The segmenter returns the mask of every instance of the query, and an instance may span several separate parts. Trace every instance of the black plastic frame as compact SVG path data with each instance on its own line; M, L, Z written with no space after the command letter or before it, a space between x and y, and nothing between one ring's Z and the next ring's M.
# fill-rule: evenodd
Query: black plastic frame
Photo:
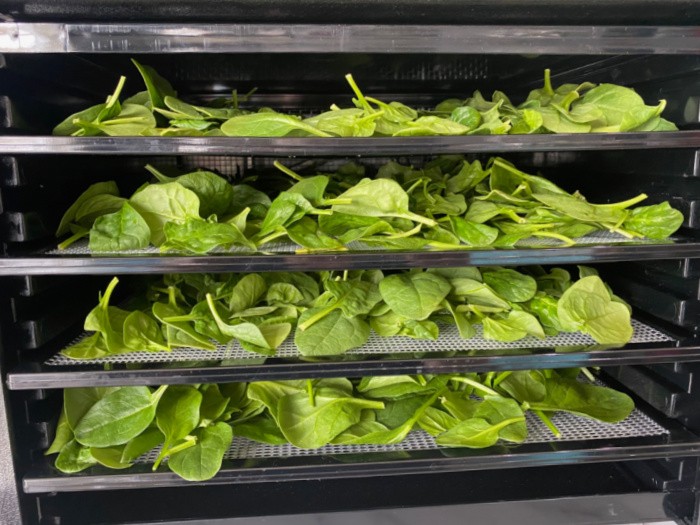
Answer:
M203 155L328 157L333 156L388 156L512 152L608 150L687 148L700 148L700 131L689 130L672 132L517 135L496 135L437 137L312 138L162 137L70 137L22 135L18 136L0 136L0 154L58 154L115 155Z

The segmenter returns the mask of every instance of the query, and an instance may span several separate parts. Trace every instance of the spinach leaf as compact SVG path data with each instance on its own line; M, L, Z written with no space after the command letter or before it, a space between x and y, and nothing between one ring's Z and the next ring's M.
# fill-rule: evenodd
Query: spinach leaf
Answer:
M177 94L168 81L163 78L151 67L140 63L132 58L131 62L135 65L142 77L147 89L152 108L165 108L164 98L167 96L176 98Z
M56 232L56 236L61 236L70 231L70 224L75 222L77 211L82 207L84 203L90 200L97 195L106 195L119 196L119 191L115 181L108 181L95 183L88 187L69 208L64 214L61 220L58 228Z
M563 293L558 303L557 312L562 328L567 331L581 331L590 335L597 343L604 344L623 345L631 339L633 332L630 319L630 312L624 304L614 301L602 280L598 276L592 275L575 282Z
M537 289L537 284L534 278L511 269L500 268L493 271L485 271L482 273L484 282L488 285L499 295L510 302L523 303L533 298Z
M484 317L482 321L484 338L507 342L515 341L529 335L544 339L545 334L536 317L524 311L513 310L498 317Z
M125 320L123 327L124 339L125 345L131 349L138 351L170 351L171 349L166 343L164 339L159 325L155 320L143 312L137 310L130 313Z
M489 423L486 419L475 417L459 423L443 433L437 436L435 440L437 444L445 446L476 448L484 448L495 445L498 440L501 432L510 425L521 423L525 421L525 417L516 417L502 420L498 423L494 424Z
M383 402L366 400L349 397L344 393L332 388L319 388L315 390L313 405L306 393L298 393L282 397L279 401L278 410L278 421L280 429L289 442L300 448L318 448L328 443L339 434L360 420L361 410L366 409L380 409L384 407Z
M177 177L168 177L163 174L150 165L146 165L146 169L152 173L161 183L176 182L195 193L199 199L200 203L200 213L202 217L208 217L212 215L223 215L227 213L231 207L234 196L234 188L227 180L212 172L203 170L199 170L181 175Z
M74 439L73 432L68 422L65 411L65 407L61 411L57 424L53 440L49 448L45 451L44 455L51 455L60 452L67 443Z
M239 423L232 425L233 435L244 437L262 443L273 445L284 445L288 443L287 439L283 435L276 422L273 418L264 416L258 416L258 417Z
M168 462L168 468L187 481L202 481L210 479L220 470L224 455L231 443L233 436L231 427L227 423L220 422L198 430L195 436L198 442L193 446L185 449L172 455Z
M157 404L167 387L160 387L154 394L146 387L123 387L109 393L95 403L80 420L74 430L76 441L84 446L95 447L109 447L123 444L137 436L147 428L155 416Z
M358 317L347 318L340 310L334 310L304 330L296 329L294 341L300 353L305 356L313 356L336 355L344 353L349 350L363 345L369 338L370 328L366 321ZM324 311L324 308L311 308L302 313L299 319L299 325L303 324L314 316Z
M151 242L159 247L165 239L164 227L167 222L183 223L189 218L199 218L199 199L195 193L176 182L169 183L148 185L133 195L130 200L131 204L145 220L151 231Z
M538 401L529 402L530 408L534 410L551 411L566 411L576 415L610 423L621 421L628 417L634 408L634 404L631 398L625 394L609 388L583 383L576 380L556 377L545 379L546 396Z
M90 231L89 240L89 248L91 252L115 252L140 249L148 246L151 234L149 226L140 214L127 202L123 202L121 209L116 212L98 217Z
M190 252L197 254L203 254L208 253L216 248L229 248L235 245L242 246L254 251L256 247L235 225L228 223L220 223L193 217L187 217L182 223L166 222L163 227L163 232L165 236L165 241L161 246L162 251L168 251L172 250Z
M495 425L507 420L523 418L519 421L508 425L499 431L499 438L508 441L519 443L523 442L527 437L527 428L524 417L523 411L516 401L503 397L490 395L486 395L474 413L474 417L484 419L491 424Z
M679 211L672 208L667 201L656 205L638 207L631 210L623 223L623 228L640 234L650 239L654 239L658 240L667 238L680 228L684 220L683 214Z
M252 114L235 116L231 118L222 124L220 129L226 136L251 137L283 137L295 131L300 131L310 135L322 137L330 137L330 134L320 130L296 117L273 112L261 112Z
M398 314L411 319L420 320L427 319L433 312L439 308L442 302L450 291L451 287L448 281L434 273L423 272L409 275L401 274L390 275L382 280L379 285L379 290L384 301Z
M74 439L65 444L56 458L55 464L56 468L62 472L69 474L76 473L96 464L97 460L91 455L89 448L82 445Z
M397 182L389 179L362 179L359 183L338 196L338 201L347 200L350 204L332 204L332 211L353 215L373 217L398 217L408 219L415 222L429 226L435 226L436 222L431 219L418 215L409 211L409 199L408 195Z

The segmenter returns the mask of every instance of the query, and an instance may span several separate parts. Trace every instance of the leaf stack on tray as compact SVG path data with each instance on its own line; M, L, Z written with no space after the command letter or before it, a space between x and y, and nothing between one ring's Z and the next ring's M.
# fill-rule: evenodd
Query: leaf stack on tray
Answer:
M345 76L356 97L352 99L353 107L341 108L333 104L329 111L307 117L280 113L268 108L261 108L256 111L241 109L236 91L230 99L218 99L208 105L194 105L179 99L173 87L150 67L134 61L147 89L119 102L126 78L121 77L114 92L106 101L69 116L53 130L54 135L75 136L132 136L136 135L157 136L321 137L380 137L481 135L504 134L672 131L677 129L675 125L660 116L667 104L663 99L657 106L647 106L644 101L633 89L612 84L563 84L555 89L552 85L549 70L545 71L544 87L531 91L525 101L516 106L502 91L493 92L492 100L486 100L478 90L469 99L448 99L430 110L418 110L396 101L386 102L364 95L350 75Z
M290 444L303 449L315 449L325 445L398 444L413 430L422 430L434 436L437 446L483 448L501 442L513 445L524 442L528 435L525 413L531 412L546 424L556 438L560 432L548 416L561 411L608 423L623 421L634 409L633 401L625 394L577 379L581 369L564 369L451 375L370 377L353 380L342 378L309 380L176 386L103 388L66 389L55 440L46 454L58 454L54 465L64 473L75 473L97 464L114 469L128 468L144 453L157 449L154 470L165 460L169 469L186 480L201 481L212 478L219 470L235 435L271 445Z
M545 237L572 246L576 239L597 231L610 231L627 238L666 239L682 225L683 215L665 202L648 206L631 207L646 199L644 194L617 203L591 204L579 192L569 193L541 176L527 174L501 158L492 158L483 166L480 161L468 162L460 156L439 157L419 169L391 162L380 167L374 179L365 177L364 167L348 163L334 173L303 177L277 162L276 166L295 181L285 184L274 199L247 184L233 184L212 172L201 170L170 178L151 166L146 166L158 181L142 185L130 198L121 197L115 181L101 182L90 186L64 214L56 235L74 234L58 246L62 248L87 235L91 252L115 252L142 249L152 245L168 250L201 254L224 249L263 250L272 241L291 240L305 251L343 251L353 242L355 247L414 250L423 249L446 250L512 246L526 238Z
M482 325L484 338L512 343L529 335L541 338L562 332L583 332L602 345L624 345L633 334L628 305L610 291L593 269L580 267L581 278L574 282L567 271L556 267L548 272L539 267L529 267L520 272L499 267L459 268L403 271L385 275L380 270L344 272L246 274L221 276L205 274L168 275L151 287L148 307L126 310L109 304L117 279L113 279L97 305L86 318L84 328L94 333L63 350L62 354L73 359L91 359L137 351L158 352L180 347L215 350L215 342L226 344L236 340L245 350L271 356L294 330L294 343L303 356L339 355L366 343L372 331L383 337L405 336L416 339L438 340L440 323L455 324L463 340L475 336L474 324Z

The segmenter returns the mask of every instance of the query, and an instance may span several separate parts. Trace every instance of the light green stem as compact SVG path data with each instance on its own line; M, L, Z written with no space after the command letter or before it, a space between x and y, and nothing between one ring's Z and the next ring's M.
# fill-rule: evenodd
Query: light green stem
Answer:
M334 310L339 307L339 303L336 302L318 312L302 323L298 324L298 328L303 331L307 329L315 323L319 321L329 314Z
M67 248L72 244L80 239L89 235L89 230L85 229L82 231L80 231L72 235L68 238L59 244L58 245L58 250L63 250Z
M453 382L454 381L472 386L473 388L482 392L488 395L499 396L497 392L486 386L476 381L466 378L457 376L450 378Z
M159 455L152 468L153 471L157 470L162 461L167 457L182 451L193 446L197 444L197 438L193 436L186 436L184 442L174 447L170 448L166 448L165 444Z
M352 74L347 74L345 77L351 88L357 97L360 102L368 113L374 113L375 111L366 99L354 80Z
M548 428L556 438L561 437L561 433L551 420L543 411L539 410L532 410L542 421Z
M273 165L278 169L295 180L298 181L302 181L305 179L298 174L289 168L278 161L274 161Z

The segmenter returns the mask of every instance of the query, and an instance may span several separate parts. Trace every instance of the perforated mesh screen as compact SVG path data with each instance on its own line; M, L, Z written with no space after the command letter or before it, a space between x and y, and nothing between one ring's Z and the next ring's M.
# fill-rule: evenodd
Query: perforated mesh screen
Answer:
M351 355L374 355L404 353L447 352L456 351L516 349L566 347L586 347L596 344L590 336L579 333L563 333L540 340L530 336L511 343L505 343L484 339L481 326L477 324L475 336L467 340L461 338L455 326L442 326L438 341L418 340L402 337L381 337L373 333L366 344L347 353ZM205 360L260 360L263 356L246 351L236 342L225 345L217 345L216 350L210 351L187 348L175 349L171 352L136 352L89 360L73 360L58 354L49 359L46 364L59 366L64 365L122 363L160 363ZM647 343L669 341L673 340L662 332L633 319L632 324L634 332L630 343ZM292 338L288 338L279 348L276 355L280 357L300 357Z
M668 431L637 409L626 420L615 424L604 423L575 416L565 413L556 413L550 418L561 433L561 437L555 438L542 421L530 412L526 413L528 437L524 443L553 443L567 441L609 440L634 437L643 437L668 434ZM412 431L402 443L391 445L327 445L317 449L300 449L289 444L281 445L270 445L258 443L245 438L235 437L231 446L224 457L228 459L247 459L280 458L311 456L327 456L379 452L430 450L439 449L432 436L422 431ZM157 458L158 448L138 459L137 463L151 463Z

